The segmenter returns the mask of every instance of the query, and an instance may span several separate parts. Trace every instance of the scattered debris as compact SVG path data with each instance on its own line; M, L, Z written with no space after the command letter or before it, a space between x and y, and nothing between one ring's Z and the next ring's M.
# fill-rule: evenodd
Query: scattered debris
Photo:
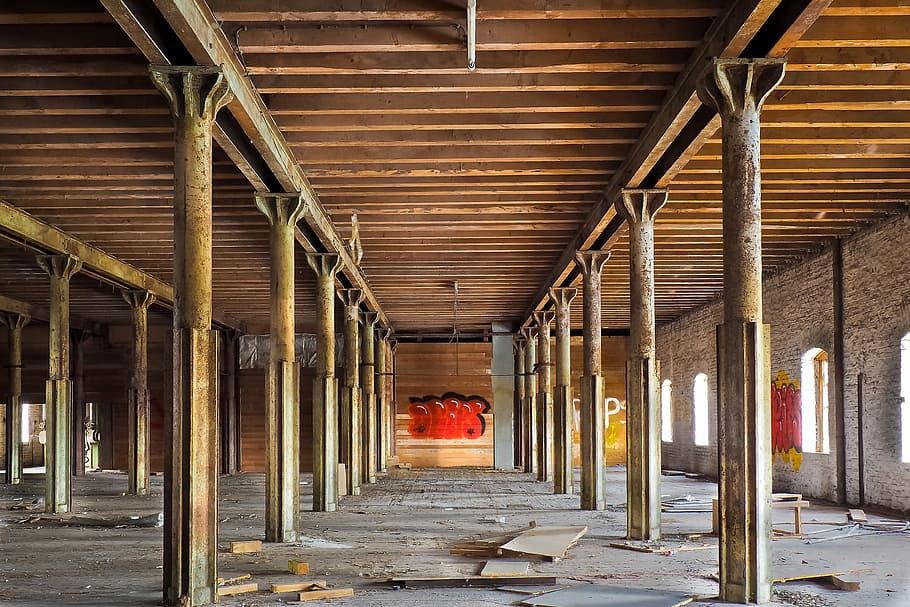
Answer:
M624 542L613 542L609 543L610 547L646 553L651 553L667 555L672 555L678 552L712 549L717 549L717 545L709 544L696 544L694 545L682 544L669 545L660 541L651 541L635 542L628 541Z
M335 542L321 538L317 538L306 536L299 536L297 542L293 545L313 549L348 549L353 548L353 545Z
M574 586L545 593L519 601L519 604L536 607L628 607L632 605L639 607L679 607L692 602L694 597L686 593L627 588L623 587L593 584Z
M251 579L251 573L242 575L230 578L217 578L217 585L221 586L235 584L239 582Z
M556 584L556 576L531 576L497 577L470 576L466 577L430 577L408 578L392 578L388 580L393 589L416 588L457 588L511 586L551 586Z
M67 515L60 516L54 515L33 515L16 522L19 524L32 523L41 523L47 525L114 528L127 528L131 527L148 528L163 528L164 521L163 512L153 514L145 515L134 515L111 517L94 517L78 515L71 516Z
M288 560L288 571L293 574L300 575L304 575L309 573L309 566L308 562L305 562L293 560Z
M661 503L661 508L662 512L682 513L697 513L704 512L708 513L712 512L712 498L708 497L693 497L689 494L681 497L664 499Z
M300 601L319 600L354 596L353 588L344 588L342 589L331 589L313 590L299 593L298 597Z
M774 590L772 594L773 600L798 607L831 607L831 604L821 596L809 593L799 592L784 590Z
M260 553L262 549L262 542L259 540L248 540L244 541L234 541L230 543L229 552L234 554L255 553Z
M217 589L218 596L230 596L253 592L259 592L258 583L254 582L243 584L239 584L228 586L219 586Z
M328 583L324 580L314 580L312 581L299 582L284 584L271 584L270 589L271 593L297 592L301 591L318 590L323 590L328 588Z
M530 563L526 561L517 561L499 560L497 561L488 561L484 566L480 573L481 577L505 577L524 576L528 575Z

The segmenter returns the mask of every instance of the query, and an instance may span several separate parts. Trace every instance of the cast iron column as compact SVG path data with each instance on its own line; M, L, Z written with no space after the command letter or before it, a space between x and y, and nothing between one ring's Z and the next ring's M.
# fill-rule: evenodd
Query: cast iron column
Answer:
M73 476L85 476L86 443L85 439L86 429L85 384L85 347L91 338L90 333L82 331L73 331L70 336L75 339L73 345L72 368L73 404L71 421L72 425L72 455L71 460Z
M361 401L359 359L359 309L364 297L362 289L338 289L338 295L344 305L344 351L345 387L340 400L339 421L340 430L339 435L341 460L346 465L347 487L349 495L361 495Z
M361 340L362 346L361 357L361 382L363 393L361 408L362 417L361 428L363 446L361 468L362 480L368 483L376 483L377 461L376 408L374 366L375 350L375 327L378 321L378 312L363 312L364 331Z
M69 289L70 279L82 268L82 263L78 258L68 255L51 255L37 257L38 264L50 277L49 379L46 383L46 445L45 449L46 483L45 510L49 513L65 513L71 511L71 439L72 383L69 376L70 368Z
M218 67L150 66L151 79L169 101L175 125L174 248L174 314L173 395L171 418L171 443L166 451L164 561L164 604L169 605L200 605L217 601L217 407L217 350L218 334L212 328L212 129L217 112L230 98L229 86Z
M5 448L6 473L5 482L9 484L20 484L22 476L21 443L20 437L22 413L21 404L22 378L22 329L30 322L30 317L25 315L11 313L0 315L1 320L8 328L8 347L9 389L7 401L7 409L5 433L7 438Z
M513 432L515 448L515 461L517 466L524 469L526 462L525 439L527 432L525 425L527 421L523 408L525 400L525 357L526 339L521 333L515 337L513 344L513 352L515 359L514 398L514 413Z
M389 425L391 418L389 409L390 405L388 391L388 340L391 335L391 328L380 328L376 333L376 390L378 430L377 468L381 472L387 472L387 458L389 454L390 429Z
M538 389L536 407L537 446L537 481L548 481L552 479L553 473L553 438L552 434L553 424L553 399L551 375L550 339L551 325L556 313L550 311L535 311L533 315L537 328L537 361Z
M581 451L581 508L587 510L603 510L605 506L605 478L604 439L605 409L604 405L601 350L601 272L610 255L609 251L577 251L576 261L583 276L583 322L584 338L583 345L584 355L583 374L581 381L580 433Z
M342 258L336 253L307 253L307 261L317 278L317 329L316 338L317 360L317 374L313 384L313 512L331 512L336 510L338 498L337 470L338 466L338 449L337 390L335 372L335 277L342 264Z
M577 288L550 288L549 295L556 308L556 382L553 411L554 463L554 494L573 494L574 475L572 434L574 417L573 412L573 397L571 383L571 353L570 310L571 304L577 295Z
M132 362L129 395L129 452L128 475L128 494L144 496L148 495L150 486L149 454L150 406L148 384L148 310L157 297L148 291L142 290L122 291L122 296L131 309L133 336Z
M722 123L724 280L724 323L718 329L718 376L719 542L720 598L724 601L740 603L764 603L771 599L771 530L770 357L769 326L763 324L762 304L761 205L760 176L760 107L765 98L783 78L785 62L778 59L716 59L698 88L699 99L720 114Z
M656 359L654 293L654 216L667 200L667 190L623 189L621 198L615 205L617 213L626 220L629 230L630 252L630 317L631 353L626 363L627 459L627 534L630 539L643 540L656 540L660 538L661 508L661 450L659 383L659 363Z
M537 462L537 451L538 447L537 428L536 394L537 390L537 376L535 370L537 355L537 328L532 326L521 327L521 334L526 341L525 352L525 391L524 404L522 408L522 417L524 436L525 453L524 472L529 473L537 473L538 469Z
M238 371L240 334L232 330L224 330L221 339L223 346L223 367L222 386L219 392L221 397L222 405L221 436L222 472L229 475L236 474L240 469L240 424Z
M299 533L299 376L295 356L295 227L305 208L305 202L298 193L257 193L255 197L256 206L267 218L270 228L270 350L268 373L266 380L266 459L267 463L265 540L269 542L295 542Z

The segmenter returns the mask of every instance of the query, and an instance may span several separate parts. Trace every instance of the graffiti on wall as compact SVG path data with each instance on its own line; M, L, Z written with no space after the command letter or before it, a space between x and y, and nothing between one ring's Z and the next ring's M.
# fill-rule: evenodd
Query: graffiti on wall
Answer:
M795 472L800 469L802 458L802 429L800 389L798 380L791 381L785 371L779 371L776 379L772 380L771 391L771 429L772 451L774 457L779 456L783 462L789 463Z
M486 423L482 414L490 412L490 405L484 398L477 396L466 397L449 391L440 397L433 396L411 397L408 412L410 418L408 433L415 438L447 439L451 440L460 439L476 440L485 433Z

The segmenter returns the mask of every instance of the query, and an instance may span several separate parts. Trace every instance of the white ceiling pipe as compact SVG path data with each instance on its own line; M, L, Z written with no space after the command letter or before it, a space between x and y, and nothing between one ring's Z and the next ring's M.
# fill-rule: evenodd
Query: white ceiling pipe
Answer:
M472 71L475 69L476 43L476 0L467 0L467 35L468 57L468 69Z

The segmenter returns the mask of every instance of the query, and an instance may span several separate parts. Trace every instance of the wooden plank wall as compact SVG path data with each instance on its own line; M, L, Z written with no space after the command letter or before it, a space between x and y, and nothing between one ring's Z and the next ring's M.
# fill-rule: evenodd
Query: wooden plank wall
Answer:
M410 420L408 413L411 397L422 399L430 394L439 397L445 392L455 392L466 396L479 395L492 405L492 390L491 373L492 345L487 343L453 344L402 343L397 348L395 385L396 405L396 447L399 461L416 467L493 466L493 444L492 413L484 415L486 428L482 436L477 440L413 438L408 431Z
M245 472L266 472L266 410L265 405L266 371L262 369L246 369L240 371L241 445L241 470ZM314 369L302 368L300 378L300 472L312 472L313 462L312 393L313 389Z

